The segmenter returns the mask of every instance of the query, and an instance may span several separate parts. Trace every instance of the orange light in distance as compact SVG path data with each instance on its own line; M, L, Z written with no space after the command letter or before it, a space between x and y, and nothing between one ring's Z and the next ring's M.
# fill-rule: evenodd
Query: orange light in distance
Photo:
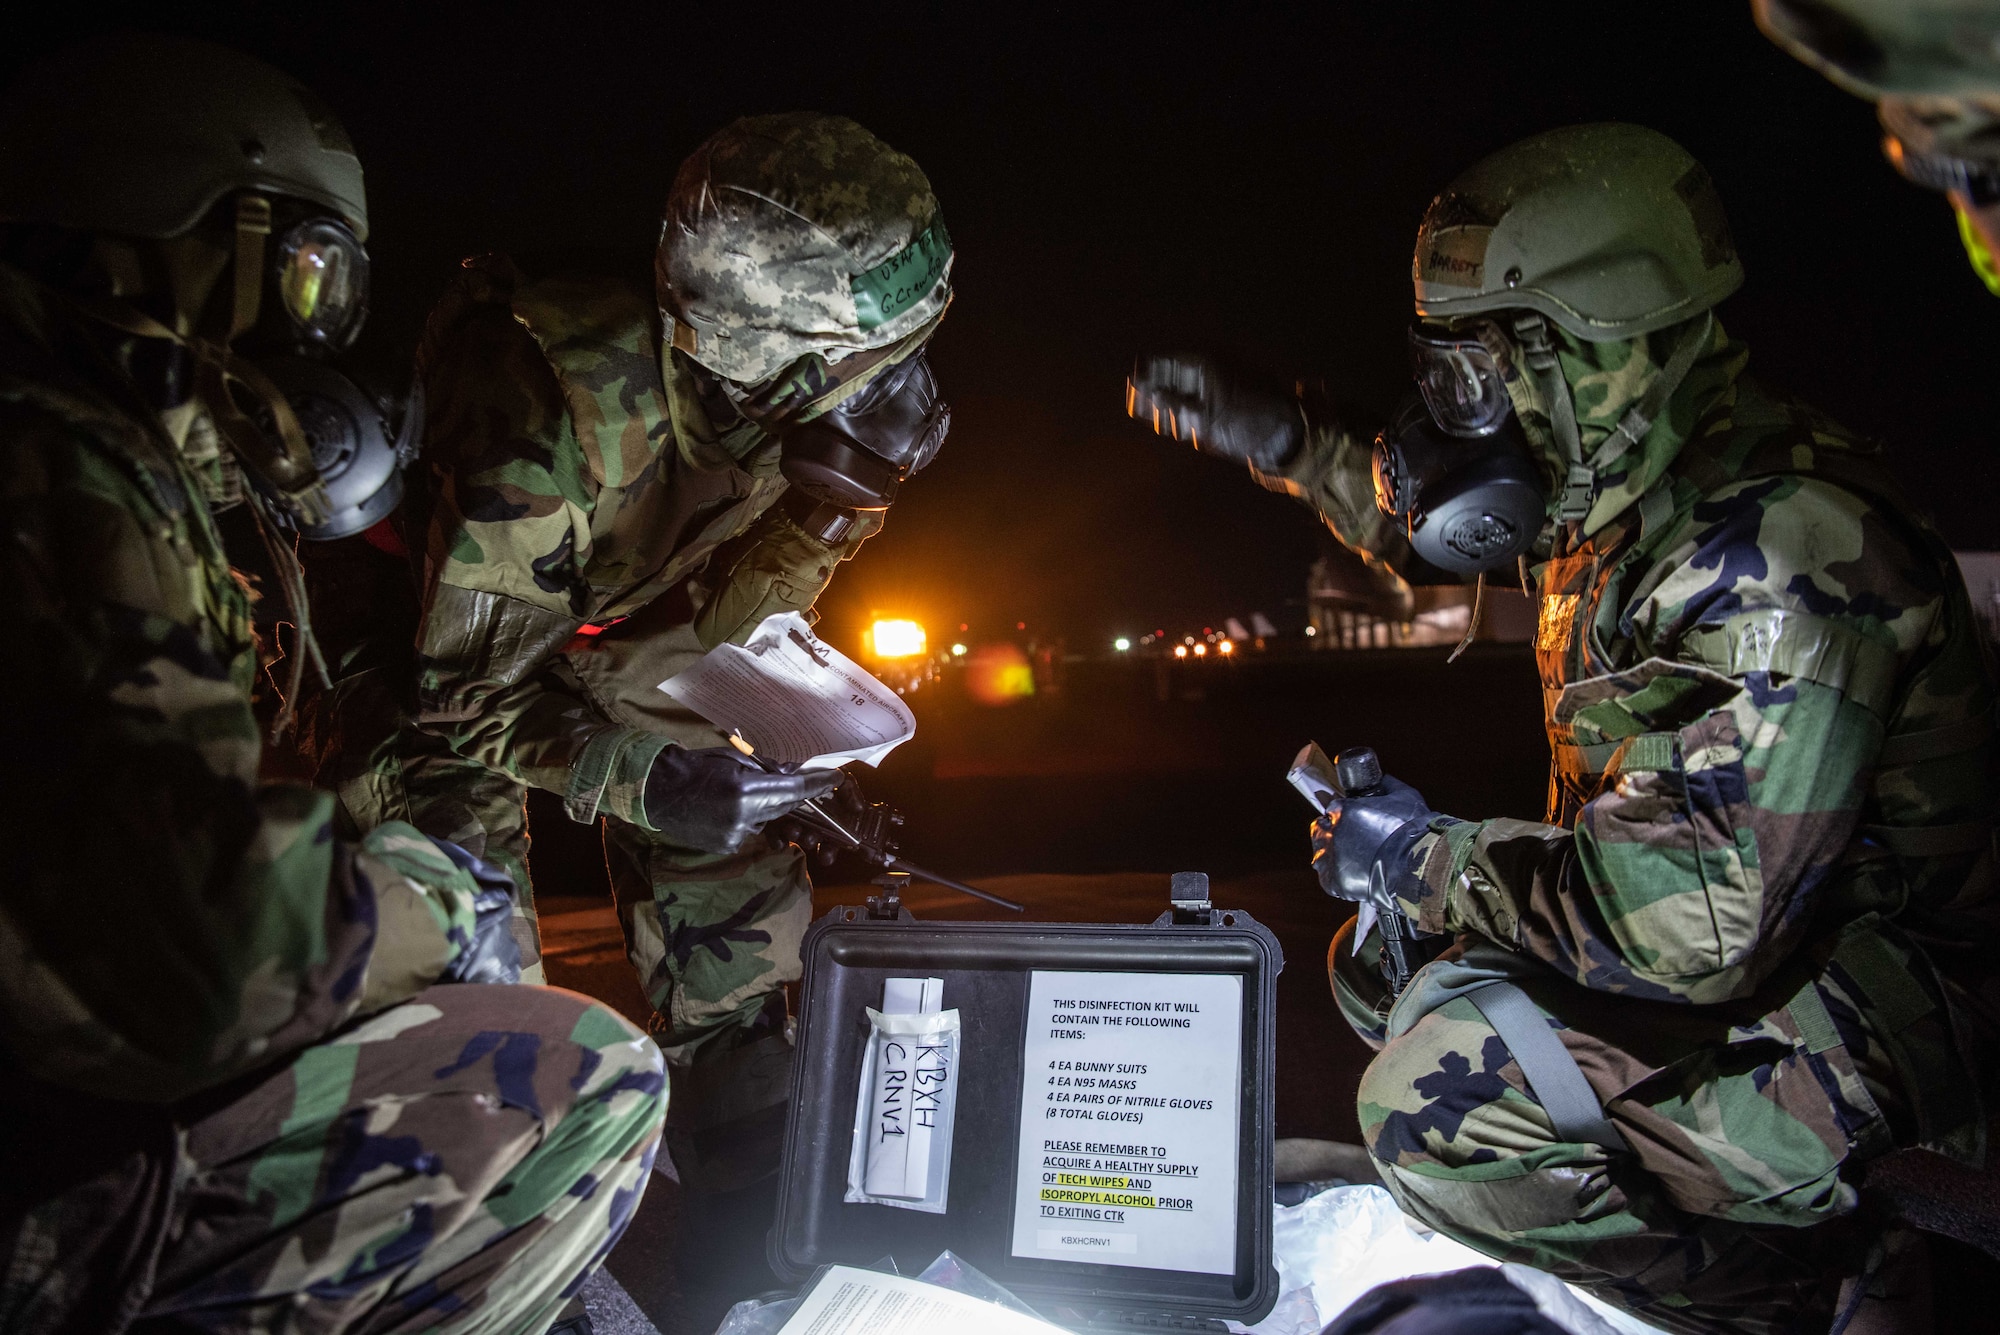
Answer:
M1223 639L1218 643L1217 648L1219 654L1227 656L1233 653L1235 649L1234 641Z
M977 703L989 706L1009 705L1032 696L1035 690L1033 669L1024 652L1014 644L1002 642L975 646L963 661L964 685L968 696Z
M898 659L922 656L927 650L927 637L924 628L916 621L904 619L879 619L873 623L866 637L870 654L877 659Z
M1184 645L1177 645L1174 649L1174 656L1179 659L1185 659L1188 655L1188 648Z
M1205 657L1208 647L1206 643L1198 643L1193 646L1193 652L1196 657Z

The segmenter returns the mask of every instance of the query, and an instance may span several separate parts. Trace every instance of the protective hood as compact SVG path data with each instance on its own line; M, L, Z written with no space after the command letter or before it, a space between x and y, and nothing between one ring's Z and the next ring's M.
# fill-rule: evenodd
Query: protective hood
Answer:
M1599 476L1596 497L1582 523L1580 535L1586 537L1607 525L1638 501L1676 458L1709 408L1730 393L1747 362L1747 347L1730 339L1711 313L1630 339L1589 342L1549 322L1548 331L1574 410L1585 461L1593 459L1625 418L1664 377L1675 350L1706 320L1712 321L1706 341L1684 377L1641 438ZM1559 492L1566 471L1547 405L1517 343L1510 336L1500 358L1504 383L1533 453L1550 478L1552 492Z

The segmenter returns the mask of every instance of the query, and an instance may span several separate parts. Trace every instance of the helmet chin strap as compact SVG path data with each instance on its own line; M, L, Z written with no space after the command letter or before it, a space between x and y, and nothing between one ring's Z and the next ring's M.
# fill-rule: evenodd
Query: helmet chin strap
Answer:
M1578 522L1587 514L1595 492L1595 470L1585 463L1571 395L1548 335L1545 317L1532 311L1518 315L1513 322L1514 331L1520 342L1527 365L1547 409L1553 433L1566 470L1563 488L1558 500L1555 517L1560 524Z
M1684 334L1656 381L1622 418L1588 461L1584 458L1573 399L1548 335L1546 318L1537 312L1523 312L1512 321L1529 369L1548 408L1552 430L1566 466L1566 480L1554 516L1559 523L1579 524L1587 517L1599 494L1599 478L1645 437L1714 334L1713 311L1707 311L1699 325Z

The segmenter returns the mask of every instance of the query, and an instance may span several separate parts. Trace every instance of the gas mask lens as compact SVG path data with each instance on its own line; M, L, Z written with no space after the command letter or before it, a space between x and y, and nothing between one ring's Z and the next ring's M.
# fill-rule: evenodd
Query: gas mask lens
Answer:
M277 284L283 307L301 338L335 352L345 349L356 337L367 314L369 283L368 256L358 239L340 222L323 218L303 222L286 233L277 250Z
M1500 429L1513 409L1493 355L1470 331L1450 331L1417 323L1409 332L1413 376L1423 400L1438 428L1458 437L1484 437Z

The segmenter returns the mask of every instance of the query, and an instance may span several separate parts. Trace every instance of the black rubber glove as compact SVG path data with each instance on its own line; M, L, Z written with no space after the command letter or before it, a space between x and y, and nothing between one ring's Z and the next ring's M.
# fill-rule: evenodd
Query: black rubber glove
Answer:
M470 873L479 886L474 899L475 923L471 939L464 943L459 955L437 981L449 983L512 984L520 982L521 956L511 925L515 914L515 886L509 874L483 861L456 844L435 838L431 841L458 867Z
M1296 456L1305 439L1305 420L1296 395L1260 387L1224 370L1211 359L1198 356L1166 356L1140 358L1127 382L1127 414L1151 425L1155 431L1212 455L1263 470L1279 468Z
M1311 828L1314 867L1323 889L1333 897L1359 903L1372 903L1379 911L1401 913L1396 895L1416 873L1409 856L1436 814L1413 787L1384 775L1378 789L1361 796L1335 798L1327 814L1315 820Z
M731 747L692 750L671 744L658 755L646 780L645 812L657 831L677 845L716 854L734 853L767 824L838 785L842 776L838 770L791 773L769 773Z

